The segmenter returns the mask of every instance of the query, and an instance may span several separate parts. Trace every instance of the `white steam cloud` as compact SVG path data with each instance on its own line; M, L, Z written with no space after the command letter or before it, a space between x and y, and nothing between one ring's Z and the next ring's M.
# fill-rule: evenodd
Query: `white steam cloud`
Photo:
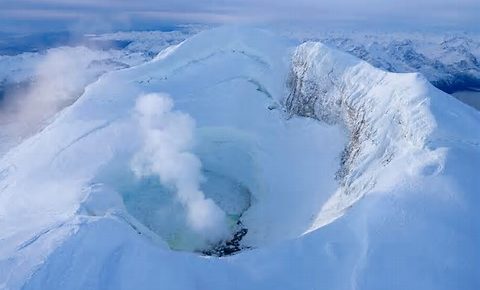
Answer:
M228 234L228 229L226 215L211 199L206 198L204 194L200 189L200 184L202 180L201 167L201 161L191 152L194 136L195 122L189 115L173 110L173 102L170 97L164 94L148 94L139 97L135 109L138 116L138 120L143 136L143 147L134 157L132 161L132 169L137 176L158 176L161 183L174 188L178 199L186 209L188 226L208 242L215 242L225 238Z
M13 89L5 95L0 112L0 132L3 139L14 143L34 133L41 128L58 112L75 101L82 93L85 87L99 76L105 68L98 66L91 66L94 61L107 58L109 54L89 49L85 47L61 47L48 50L45 54L39 54L22 64L20 55L18 69L12 69L14 79L16 70L24 69L26 76L20 77L21 82L17 89ZM0 148L1 151L8 148Z

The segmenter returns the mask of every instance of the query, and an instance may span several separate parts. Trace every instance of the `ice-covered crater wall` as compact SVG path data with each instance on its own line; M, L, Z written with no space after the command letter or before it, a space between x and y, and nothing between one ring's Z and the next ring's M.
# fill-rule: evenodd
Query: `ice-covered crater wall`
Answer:
M288 94L284 101L285 108L289 114L313 118L328 124L341 124L347 129L349 136L348 144L343 151L336 177L339 187L336 193L325 206L317 218L316 225L312 229L330 222L365 194L374 189L376 184L383 181L385 186L394 187L401 177L409 173L406 165L422 167L431 165L430 175L440 171L442 166L437 159L437 153L430 153L426 147L427 139L437 124L429 110L429 92L424 88L429 86L428 81L417 73L401 74L390 73L374 68L369 64L339 51L333 50L318 42L309 42L301 45L293 52L292 62L287 82ZM416 155L415 160L406 161Z
M0 285L8 289L106 289L110 287L130 289L157 289L160 285L177 289L317 289L319 285L329 289L476 289L478 284L477 188L476 167L479 160L478 112L456 101L433 87L418 74L390 74L374 68L364 62L318 43L292 44L263 31L235 28L222 28L201 33L166 51L149 63L107 74L88 88L76 102L58 114L49 126L7 153L0 161ZM175 110L195 120L194 143L187 151L199 158L205 180L199 188L233 220L232 240L239 249L256 248L218 259L203 257L217 245L206 244L184 226L185 208L176 198L175 191L155 176L136 176L130 164L146 143L134 109L141 97L153 93L171 95ZM238 242L235 225L237 220L247 231ZM195 251L187 253L170 249Z

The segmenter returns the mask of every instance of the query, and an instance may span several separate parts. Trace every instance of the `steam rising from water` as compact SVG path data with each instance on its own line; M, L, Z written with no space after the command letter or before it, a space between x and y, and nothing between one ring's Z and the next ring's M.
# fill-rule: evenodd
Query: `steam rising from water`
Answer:
M150 94L139 97L135 109L143 138L143 146L140 151L136 153L131 163L132 169L138 177L151 176L158 176L161 183L174 189L178 199L186 209L188 226L208 242L216 242L227 237L229 232L225 213L210 199L206 198L204 194L200 189L200 184L202 180L201 169L201 161L190 151L194 140L195 121L188 115L177 111L172 111L173 103L170 97L164 94Z

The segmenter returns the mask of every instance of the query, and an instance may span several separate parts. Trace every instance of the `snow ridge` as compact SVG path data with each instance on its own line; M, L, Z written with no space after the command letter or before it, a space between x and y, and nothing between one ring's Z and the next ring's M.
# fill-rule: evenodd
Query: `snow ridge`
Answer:
M309 42L298 47L294 54L288 82L290 93L285 100L285 107L289 113L314 118L330 124L342 123L349 132L350 140L341 157L341 165L336 177L342 186L324 210L336 217L366 193L373 189L381 173L391 166L398 166L397 159L423 151L426 140L436 125L435 120L429 111L429 95L422 87L429 83L419 74L393 74L376 69L370 65L341 52L332 50L320 43ZM399 169L398 175L406 174Z
M414 33L403 32L347 31L333 31L325 32L321 30L313 31L290 31L285 32L289 37L302 41L311 40L319 41L330 46L349 53L383 70L402 73L409 72L420 72L435 86L448 93L480 87L480 46L479 35L473 33L449 32L425 33L418 32Z

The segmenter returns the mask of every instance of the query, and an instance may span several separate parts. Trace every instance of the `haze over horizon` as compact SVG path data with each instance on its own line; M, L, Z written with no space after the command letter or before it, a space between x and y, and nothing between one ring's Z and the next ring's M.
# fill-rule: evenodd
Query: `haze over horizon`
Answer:
M295 1L253 0L241 0L223 1L217 0L203 1L181 0L168 0L155 3L145 0L134 1L54 0L0 0L0 32L17 33L56 31L71 31L92 32L99 31L156 29L169 25L190 23L213 24L245 24L263 25L274 24L289 25L293 24L314 27L396 30L448 30L479 31L480 1L470 0L448 0L440 2L432 0L423 0L419 1L407 0L397 4L391 1L371 0L362 1L346 0L328 0L324 1L304 0Z

